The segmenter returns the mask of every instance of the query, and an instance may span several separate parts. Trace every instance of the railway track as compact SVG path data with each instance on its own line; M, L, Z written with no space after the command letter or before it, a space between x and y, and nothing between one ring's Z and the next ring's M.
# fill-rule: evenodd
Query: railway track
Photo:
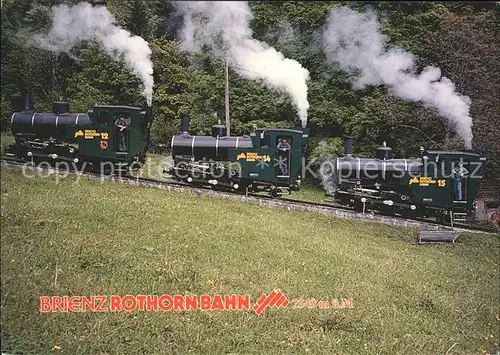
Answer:
M194 192L201 196L206 194L229 199L238 200L247 203L272 207L289 210L315 212L339 218L364 221L402 227L431 230L451 230L451 228L440 224L436 221L407 218L370 213L361 213L342 206L333 206L329 204L282 198L277 199L269 196L265 196L252 193L245 194L236 192L220 191L215 190L210 187L188 185L178 181L172 180L157 180L148 178L127 176L105 175L89 172L83 172L75 170L65 170L64 172L73 174L83 176L91 180L96 180L123 183L136 186L148 187L167 190L188 191ZM59 172L56 168L50 167L30 166L29 163L25 163L2 157L1 166L22 169L28 169L49 172L54 174ZM496 229L480 226L471 226L460 224L455 224L453 230L463 232L476 232L497 233Z

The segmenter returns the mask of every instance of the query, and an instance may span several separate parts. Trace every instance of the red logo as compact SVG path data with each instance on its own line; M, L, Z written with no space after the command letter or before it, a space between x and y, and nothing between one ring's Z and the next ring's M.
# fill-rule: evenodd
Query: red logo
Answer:
M100 141L100 147L102 150L106 150L108 147L108 142L107 140L104 140Z
M259 315L267 308L273 307L280 308L280 307L285 308L289 303L287 298L277 287L268 295L262 295L257 302L253 307L253 308L257 315Z

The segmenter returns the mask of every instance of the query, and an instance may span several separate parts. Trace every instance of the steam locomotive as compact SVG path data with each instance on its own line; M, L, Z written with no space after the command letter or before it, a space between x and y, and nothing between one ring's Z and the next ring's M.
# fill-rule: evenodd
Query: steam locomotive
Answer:
M474 201L479 191L483 170L483 166L486 160L480 153L472 150L456 151L429 151L421 150L421 157L412 159L395 159L391 148L384 144L377 148L375 158L355 158L352 154L352 137L344 136L345 155L337 159L330 167L326 185L331 187L326 194L327 201L351 207L360 211L375 210L386 214L436 218L443 223L451 224L455 221L466 221L475 208Z
M153 120L151 108L142 109L137 107L123 106L97 106L85 113L70 113L69 102L53 102L53 112L34 112L30 110L31 95L25 95L25 111L14 113L11 118L10 128L15 139L15 143L6 147L6 155L15 157L24 161L41 162L65 162L78 168L102 172L122 172L131 169L136 170L144 163L150 140L150 128ZM115 122L120 117L124 117L128 123L126 130L122 133L118 131ZM119 134L124 141L126 149L119 149Z
M277 197L286 192L290 193L299 189L300 181L301 162L306 150L308 139L308 132L304 129L269 129L263 128L257 129L249 135L227 137L227 128L220 124L212 126L212 136L193 136L189 134L189 117L183 113L181 120L181 133L171 138L171 156L174 163L173 167L164 171L178 180L193 185L205 185L224 190L253 192L262 191L268 192L272 197ZM281 141L290 148L281 152L277 147Z

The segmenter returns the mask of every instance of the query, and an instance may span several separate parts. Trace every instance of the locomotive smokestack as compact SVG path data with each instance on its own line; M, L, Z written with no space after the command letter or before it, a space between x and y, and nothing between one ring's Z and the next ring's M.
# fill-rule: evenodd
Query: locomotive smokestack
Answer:
M348 158L351 158L352 156L353 138L352 136L344 135L344 156Z
M28 90L26 90L24 96L24 111L30 111L31 107L31 92Z
M189 133L189 123L190 119L188 115L185 113L181 113L181 130L180 134L183 135L188 135Z

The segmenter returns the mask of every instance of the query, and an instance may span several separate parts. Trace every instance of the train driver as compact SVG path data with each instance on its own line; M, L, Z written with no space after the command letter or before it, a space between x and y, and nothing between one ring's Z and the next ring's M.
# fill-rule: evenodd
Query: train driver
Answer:
M462 187L462 178L467 177L468 173L467 169L463 167L463 164L458 162L459 161L455 161L453 172L454 179L455 183L455 196L458 200L462 200L463 196Z
M119 141L119 151L124 152L128 151L127 150L126 141L126 137L127 129L129 125L128 119L125 116L121 115L120 116L116 121L115 124L117 128L118 137Z
M291 146L290 145L284 137L278 144L277 147L279 155L279 167L283 176L287 176L289 175L288 170L288 165L289 151L291 150Z
M428 158L427 154L427 150L422 146L420 146L420 155L422 159L424 159Z

